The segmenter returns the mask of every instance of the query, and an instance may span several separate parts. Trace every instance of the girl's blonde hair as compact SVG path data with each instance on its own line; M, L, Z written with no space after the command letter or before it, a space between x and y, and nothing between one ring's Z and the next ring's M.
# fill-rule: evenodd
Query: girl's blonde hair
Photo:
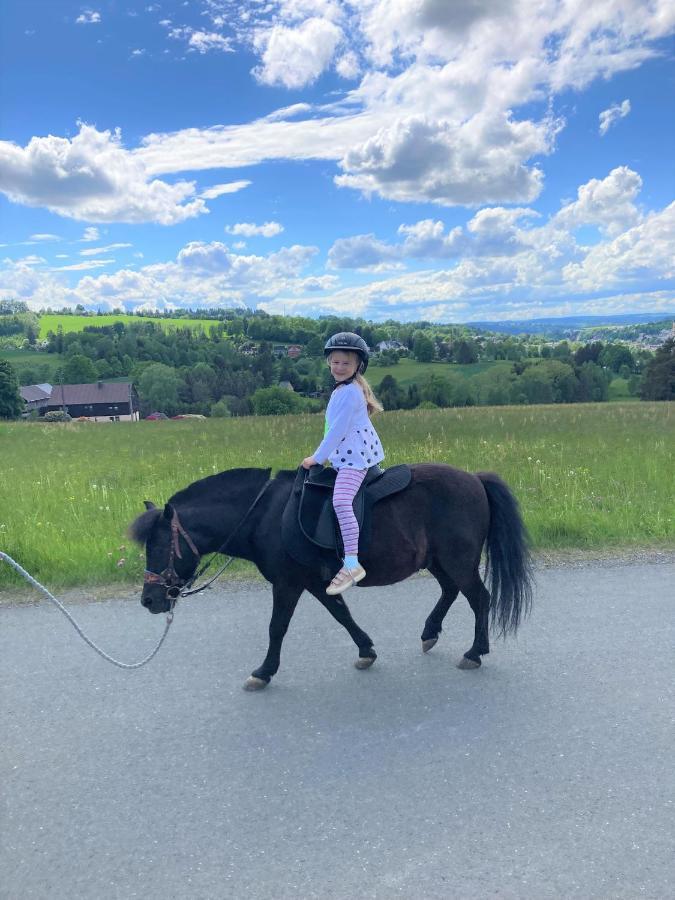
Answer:
M375 395L369 383L359 371L353 376L353 380L361 387L366 401L368 415L370 416L375 413L383 411L383 406ZM359 365L361 360L357 352L350 350L341 350L337 347L335 351L343 352L354 358ZM328 364L330 363L330 358L332 354L328 354L326 359Z

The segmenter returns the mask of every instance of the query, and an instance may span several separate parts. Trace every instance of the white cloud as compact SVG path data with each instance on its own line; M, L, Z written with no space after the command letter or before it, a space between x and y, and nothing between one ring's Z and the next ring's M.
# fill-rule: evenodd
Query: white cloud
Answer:
M550 153L557 126L547 120L541 123L517 122L503 114L489 118L478 114L458 128L448 122L432 121L419 117L400 119L390 126L380 129L376 135L347 152L339 165L347 174L337 176L334 181L340 186L357 188L368 195L373 193L397 201L428 201L444 205L478 205L483 203L531 201L540 194L544 173L536 166L528 167L524 164L532 155Z
M222 52L234 52L230 40L216 33L209 33L201 31L193 31L189 38L188 45L191 50L195 50L201 54L204 54L212 50L218 50Z
M338 185L399 201L430 201L440 205L530 203L542 188L543 174L534 160L552 151L562 121L551 114L537 121L529 111L518 117L525 104L553 102L556 94L632 68L661 52L657 42L675 29L675 6L665 0L651 0L647 6L634 0L597 0L593 5L576 0L477 0L464 4L427 0L369 0L347 4L316 0L271 0L254 6L208 3L208 15L228 19L239 43L259 54L257 77L265 83L295 88L312 82L331 65L352 77L358 64L364 73L360 85L330 106L304 110L297 104L249 124L148 136L137 153L152 174L252 165L274 159L320 159L340 162ZM178 28L176 36L189 37L187 30Z
M591 248L581 263L569 263L563 270L565 282L579 290L601 290L621 283L627 285L646 278L671 279L675 277L675 202L661 211L653 212L639 224L618 235L610 242L602 243Z
M331 63L336 49L343 36L340 28L328 19L313 17L306 20L296 28L290 28L280 25L258 31L254 38L254 46L261 54L261 65L253 69L253 73L260 82L269 85L280 84L288 88L299 88L314 82Z
M95 227L91 226L86 228L80 241L83 242L91 242L96 241L100 239L99 233L99 229Z
M611 236L618 234L639 220L640 214L634 202L641 189L642 181L638 173L625 166L614 168L603 180L593 179L578 188L578 199L564 206L555 217L555 224L571 229L583 225L596 225L605 233Z
M178 181L172 184L157 179L150 180L141 159L124 149L119 132L97 131L95 127L81 124L79 133L71 140L56 137L32 138L24 149L8 141L0 142L0 188L11 200L30 206L43 206L61 215L76 219L103 222L154 222L168 226L208 211L202 199L195 198L195 182Z
M101 22L101 16L99 12L90 10L86 10L75 19L77 24L97 24Z
M599 133L603 137L609 129L613 125L620 119L625 117L630 113L631 109L630 100L626 99L620 104L613 105L599 114Z
M240 235L246 237L261 236L269 238L278 235L284 231L283 227L279 222L270 221L258 226L254 223L238 223L231 226L226 226L225 231L230 234L239 236Z
M336 240L330 249L328 255L328 267L336 269L353 269L381 271L385 268L395 268L400 267L401 252L399 248L394 247L379 240L372 234L365 234Z
M336 61L335 68L338 74L342 77L349 80L356 79L361 72L361 68L358 57L354 51L349 51Z
M146 54L146 50L144 49L134 49L131 53L131 57L133 58L137 58Z
M81 250L79 255L88 257L115 251L115 250L120 249L128 248L133 245L130 243L114 243L106 246Z
M54 234L44 233L38 233L30 236L29 242L57 242L61 240L60 236Z
M251 181L245 180L238 181L214 185L202 191L199 196L203 199L215 199L224 194L235 193L247 187L251 184Z
M52 267L51 271L55 272L72 271L82 271L100 268L114 263L115 259L88 259L88 260L78 263L62 266Z

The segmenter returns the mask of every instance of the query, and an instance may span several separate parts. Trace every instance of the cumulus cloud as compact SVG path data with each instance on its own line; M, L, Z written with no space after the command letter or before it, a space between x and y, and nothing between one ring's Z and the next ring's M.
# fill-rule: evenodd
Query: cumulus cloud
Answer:
M634 202L642 187L642 181L638 173L625 166L614 168L605 179L593 179L579 187L577 200L564 206L555 217L555 223L569 229L584 225L596 225L605 233L611 236L618 234L639 220L640 214Z
M342 30L327 18L311 17L302 22L298 27L290 28L283 25L275 25L270 28L260 29L254 37L254 46L261 55L261 64L253 69L253 74L262 83L271 85L280 84L288 88L299 88L314 82L328 66L332 60L336 49L342 38Z
M376 239L373 234L365 234L336 240L328 253L328 266L335 269L369 269L380 271L386 268L399 267L401 254L399 249Z
M85 230L81 239L79 240L82 242L91 242L96 241L100 239L99 233L99 229L93 226L88 226Z
M478 114L458 128L446 122L417 117L402 119L379 130L375 136L347 152L339 165L347 173L334 178L339 186L357 188L367 194L377 193L386 198L399 201L427 201L444 205L476 205L498 201L531 201L540 194L544 173L536 166L529 167L524 164L532 155L550 152L556 128L549 120L539 123L513 121L505 113L488 117Z
M238 223L231 226L226 226L225 231L230 234L238 236L250 237L257 236L262 236L267 238L275 236L283 232L285 228L279 223L274 221L270 221L259 225L252 223Z
M650 214L639 224L616 236L613 240L592 247L581 263L569 263L563 270L564 281L580 290L599 290L622 283L627 284L647 278L671 279L675 277L675 256L672 251L675 244L675 202L664 209Z
M626 117L630 113L631 109L630 100L626 99L620 104L613 105L599 114L599 133L603 137L611 127L622 118Z
M7 141L0 142L0 188L12 201L31 206L43 206L61 215L76 219L103 222L154 222L168 226L208 211L202 199L195 197L195 182L180 181L170 184L159 179L150 179L141 160L123 147L119 130L99 132L95 127L81 124L79 134L70 140L56 137L32 138L24 148Z

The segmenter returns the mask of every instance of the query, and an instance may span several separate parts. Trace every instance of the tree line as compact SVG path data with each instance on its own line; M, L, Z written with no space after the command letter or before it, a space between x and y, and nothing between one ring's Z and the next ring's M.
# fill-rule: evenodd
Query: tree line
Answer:
M96 316L82 332L66 332L61 328L49 334L43 348L48 357L59 363L18 366L14 379L24 384L47 382L82 383L125 377L134 381L140 397L143 416L156 410L169 414L198 413L209 416L278 414L320 410L330 390L330 377L323 360L323 345L327 336L341 330L356 331L372 346L382 340L398 344L374 357L369 375L386 409L527 403L563 403L607 400L612 377L625 378L630 392L646 399L673 399L672 341L654 356L646 351L635 352L624 344L596 342L575 347L566 341L546 343L533 336L492 335L458 326L432 326L428 323L405 324L390 322L376 326L359 320L330 316L317 320L228 312L202 329L180 328L165 331L160 322L121 322L96 327ZM413 384L402 386L392 374L378 380L377 367L395 365L405 356L436 364ZM460 375L457 366L500 359L507 363L468 378ZM0 322L28 314L15 306L0 310ZM290 358L285 352L286 345L296 343L303 349L299 359ZM23 334L35 324L25 318Z

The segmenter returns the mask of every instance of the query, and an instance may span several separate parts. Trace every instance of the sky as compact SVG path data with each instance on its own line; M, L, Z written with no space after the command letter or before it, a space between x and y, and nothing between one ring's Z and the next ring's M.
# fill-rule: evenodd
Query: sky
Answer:
M64 0L4 0L0 19L0 297L25 300L32 309L83 306L91 310L244 307L285 315L351 315L368 319L445 322L675 311L675 4L670 0L310 0L101 0L86 4Z

